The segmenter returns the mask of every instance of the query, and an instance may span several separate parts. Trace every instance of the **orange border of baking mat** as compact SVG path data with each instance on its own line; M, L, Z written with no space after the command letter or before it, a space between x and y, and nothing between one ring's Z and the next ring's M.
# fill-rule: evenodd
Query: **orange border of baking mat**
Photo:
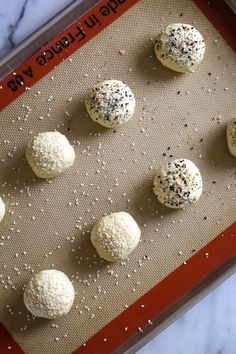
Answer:
M23 351L15 341L11 335L1 323L0 324L0 353L3 354L24 354L24 352Z
M103 354L110 353L114 351L140 331L140 336L144 327L151 323L149 320L156 318L164 313L188 294L190 290L199 287L206 279L211 277L217 270L234 264L236 260L236 222L190 258L187 263L179 267L113 320L93 336L82 346L73 352L73 354L102 352ZM101 19L99 8L107 5L108 0L102 0L89 11L32 56L0 82L0 111L24 92L26 88L31 86L47 74L57 65L77 50L131 7L140 0L121 0L118 8L110 11L109 15ZM222 0L194 0L206 16L232 48L236 51L236 42L234 38L236 27L236 17ZM24 354L22 350L2 324L0 324L0 344L1 354ZM95 26L90 28L85 24L89 16L95 16L98 20ZM70 40L68 46L62 45L62 37ZM42 57L46 58L46 64L41 65L45 61Z
M2 80L0 82L0 111L4 108L33 85L47 74L64 60L72 54L119 17L140 0L117 0L120 4L116 9L111 7L102 15L100 10L102 6L106 6L109 1L107 0L101 0L82 16L52 40L44 46L22 64L15 69ZM89 19L95 23L95 24L92 28L89 22Z
M230 8L225 2L224 0L194 0L195 2L214 27L218 30L221 35L231 47L236 53L236 16Z

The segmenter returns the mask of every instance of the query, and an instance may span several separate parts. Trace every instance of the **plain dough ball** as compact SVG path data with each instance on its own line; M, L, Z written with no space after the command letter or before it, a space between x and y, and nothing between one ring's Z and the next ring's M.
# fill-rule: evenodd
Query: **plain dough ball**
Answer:
M227 141L229 150L231 154L235 157L236 157L236 118L235 118L228 122L227 127Z
M24 297L23 297L25 305L30 312L35 316L50 319L55 319L68 313L70 310L74 301L75 294L73 286L70 280L63 272L56 270L44 270L32 276L32 277L28 283L24 292Z
M203 187L203 183L201 175L199 170L195 164L191 161L187 159L177 159L163 166L158 170L154 179L154 183L153 190L159 201L167 207L176 209L181 208L194 203L199 199L202 193Z
M100 257L108 261L113 262L127 258L131 252L135 249L138 244L140 239L141 231L139 227L136 222L131 215L125 212L117 212L103 217L97 221L91 233L91 241L93 245L97 251Z
M0 196L0 222L2 221L5 215L6 207L4 202Z
M68 140L64 135L59 132L46 132L42 133L39 133L33 137L32 141L27 145L26 150L26 158L35 175L41 178L52 178L58 176L68 169L73 165L75 158L75 153L73 148L70 144Z
M130 120L134 114L135 104L135 99L133 94L130 88L124 83L120 81L116 80L106 80L106 81L96 84L88 93L85 99L85 103L87 111L92 120L107 128L115 128Z
M155 51L157 59L165 66L175 71L184 73L189 72L193 72L195 68L202 60L204 56L205 50L205 43L203 38L200 32L195 28L192 25L179 23L175 23L167 26L159 35L155 44Z

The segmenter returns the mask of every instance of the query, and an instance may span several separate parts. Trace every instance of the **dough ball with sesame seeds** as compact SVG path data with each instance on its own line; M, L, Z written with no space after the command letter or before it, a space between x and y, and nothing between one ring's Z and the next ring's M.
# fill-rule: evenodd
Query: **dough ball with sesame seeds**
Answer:
M85 103L87 111L92 120L107 128L115 128L130 120L134 114L135 104L135 99L133 94L130 88L124 83L118 80L106 80L106 81L96 84L88 93L85 99Z
M75 152L73 148L70 144L67 138L62 134L56 131L54 132L49 132L39 133L33 136L32 141L27 145L26 150L26 158L35 175L41 178L52 178L58 176L64 172L72 166L74 162L75 158Z
M197 166L191 161L187 159L178 159L164 165L158 170L154 179L154 183L153 190L159 201L167 207L176 209L181 208L194 203L199 199L202 193L203 187L203 183L201 175L199 170Z
M2 221L5 215L6 207L4 202L0 196L0 222Z
M201 62L204 56L205 50L205 43L203 38L200 32L194 27L192 25L179 23L169 24L159 35L155 43L155 51L157 59L165 66L177 72L194 72L195 67Z
M29 281L24 292L23 300L27 308L34 316L49 319L55 319L68 313L70 310L74 301L75 294L73 285L67 276L63 272L56 270L51 269L41 271L33 275Z
M135 249L138 244L140 239L141 231L139 227L136 222L131 215L125 212L117 212L103 217L97 221L91 233L91 241L96 250L100 257L108 261L113 262L125 259L129 256L131 252Z
M229 150L231 154L235 157L236 157L236 118L235 118L228 122L227 127L227 141Z

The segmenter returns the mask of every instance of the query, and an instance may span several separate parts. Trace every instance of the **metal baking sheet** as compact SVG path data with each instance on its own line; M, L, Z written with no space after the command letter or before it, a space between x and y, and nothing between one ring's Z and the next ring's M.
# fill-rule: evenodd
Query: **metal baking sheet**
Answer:
M7 216L1 227L1 302L2 311L1 320L26 353L70 353L85 342L100 329L163 279L210 241L224 229L235 221L235 160L228 153L225 136L225 125L235 112L235 55L193 2L182 0L177 3L171 0L164 3L148 0L141 0L116 21L54 69L1 112L1 194L7 204ZM77 293L74 306L69 315L56 321L34 319L25 309L22 302L22 289L33 272L48 268L62 269L72 279ZM194 74L183 75L172 72L161 66L154 57L153 46L157 33L167 24L180 21L194 24L205 37L207 49L205 59ZM194 161L200 168L204 181L204 193L197 205L182 211L169 210L159 204L152 192L152 182L157 166L178 157L185 157ZM96 219L103 214L122 210L130 212L142 228L142 240L138 248L127 261L116 264L109 264L99 259L89 241L89 233ZM117 130L106 130L91 121L85 112L84 97L86 92L95 82L111 78L123 80L133 89L137 103L136 113L132 122ZM37 179L26 164L24 157L25 145L34 132L56 129L64 133L76 148L76 163L72 169L59 178L48 182ZM202 267L208 259L203 258Z

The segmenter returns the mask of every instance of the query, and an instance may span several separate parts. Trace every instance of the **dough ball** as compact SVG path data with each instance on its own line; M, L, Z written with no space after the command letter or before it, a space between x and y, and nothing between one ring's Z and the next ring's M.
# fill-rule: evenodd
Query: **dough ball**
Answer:
M117 212L103 217L97 221L91 233L91 241L93 245L97 251L100 257L108 261L113 262L127 258L131 252L135 249L138 244L140 239L141 231L139 227L136 222L131 215L125 212Z
M191 25L179 23L175 23L167 26L158 36L157 40L155 44L155 51L157 59L165 66L177 72L193 72L195 68L202 60L204 56L205 50L205 43L203 38L199 31Z
M229 150L231 154L235 157L236 157L236 118L235 118L228 122L227 127L227 141Z
M0 222L2 221L5 215L6 207L4 202L0 196Z
M75 158L75 153L73 148L70 144L67 138L62 134L58 132L46 132L42 133L39 133L33 137L32 141L27 145L26 150L26 158L35 175L41 178L52 178L58 176L68 169L73 165Z
M103 82L96 84L88 93L85 100L86 109L92 120L107 128L115 128L128 121L133 117L135 106L135 100L134 96L132 92L128 86L122 82L117 80L107 80Z
M25 305L30 312L35 316L50 319L55 319L66 314L70 311L74 300L75 294L73 286L71 282L67 276L61 271L55 270L50 269L41 271L36 274L34 274L28 283L24 292L24 297L23 297Z
M181 208L194 203L199 199L202 193L203 187L203 183L201 175L199 170L195 164L191 161L187 159L177 159L167 164L162 166L158 171L154 179L154 183L153 190L159 201L167 207L176 209Z

